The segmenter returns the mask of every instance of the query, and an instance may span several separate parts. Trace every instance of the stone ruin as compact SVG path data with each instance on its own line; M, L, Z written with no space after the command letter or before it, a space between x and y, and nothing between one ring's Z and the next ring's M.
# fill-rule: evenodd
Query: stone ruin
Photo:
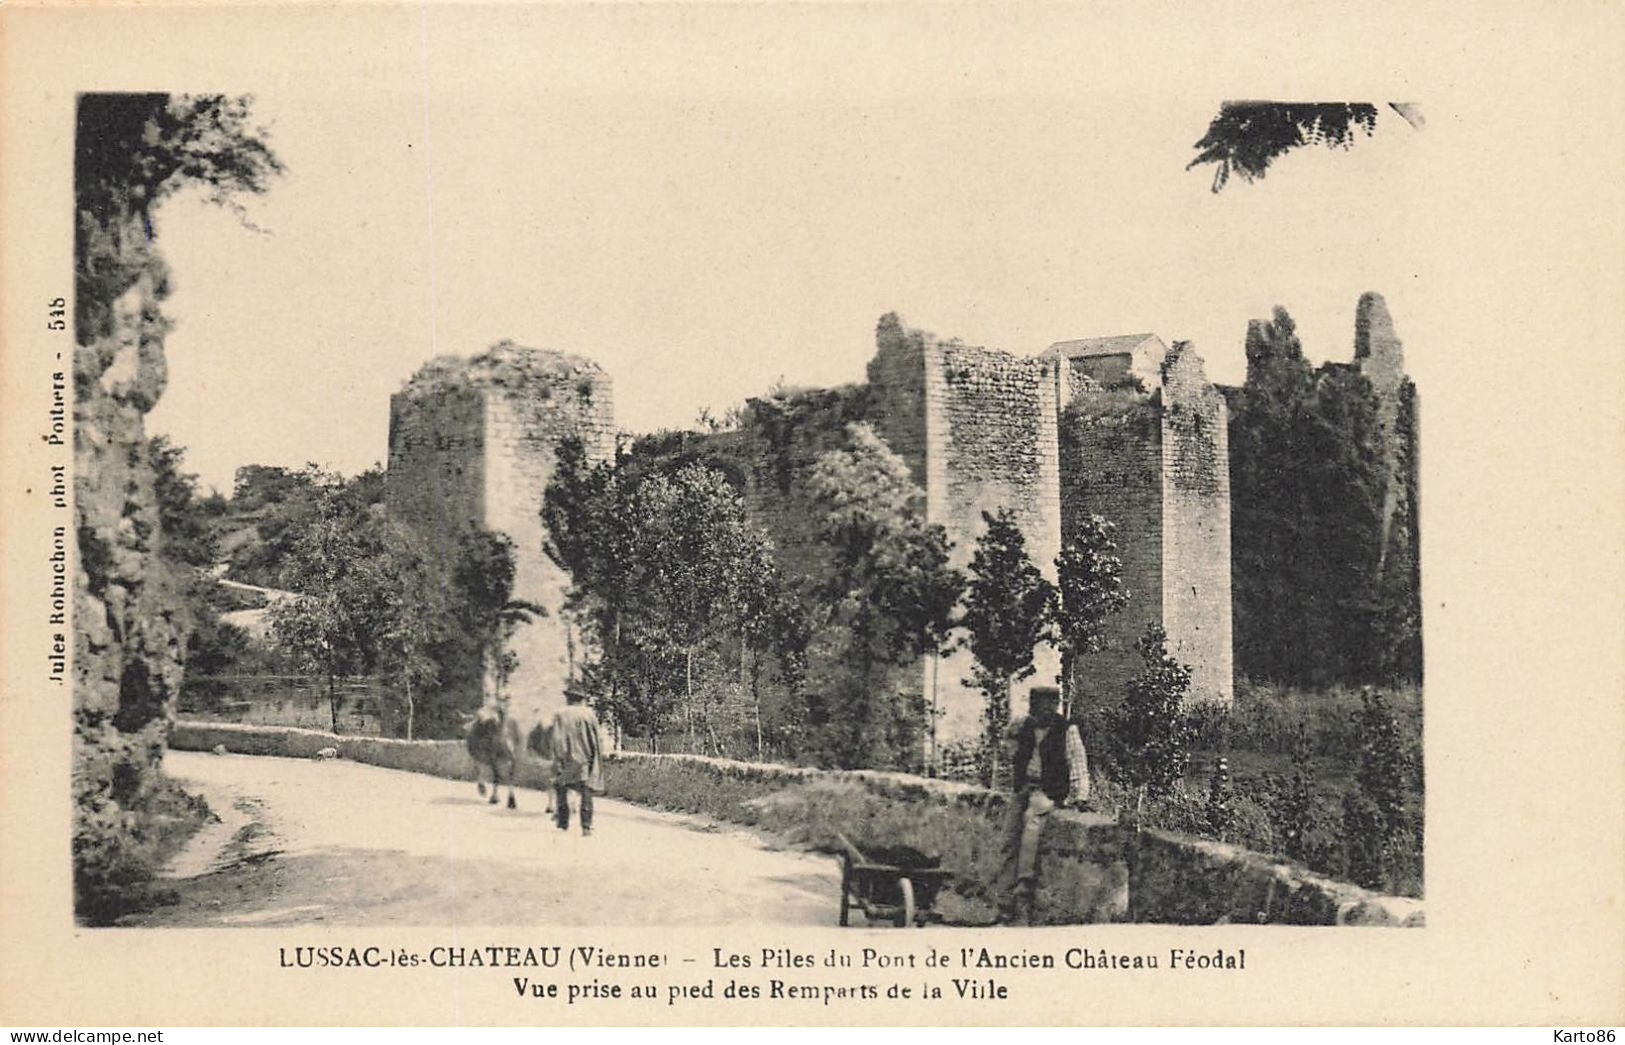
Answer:
M1229 498L1226 407L1188 342L1167 346L1152 334L1056 343L1035 358L937 339L887 316L879 324L877 353L869 368L873 424L925 488L927 521L943 525L954 541L953 564L967 567L982 527L981 512L1003 507L1014 510L1035 563L1052 581L1060 548L1081 521L1096 513L1114 523L1130 604L1109 620L1104 651L1081 660L1072 679L1062 680L1072 699L1112 702L1141 664L1134 644L1152 623L1166 629L1170 654L1192 668L1191 700L1232 700ZM977 735L983 697L970 685L972 657L962 648L926 668L925 691L940 711L939 738L945 742ZM1059 678L1059 654L1045 644L1035 657L1035 682Z
M472 526L502 532L513 540L515 557L514 597L542 605L549 613L518 630L510 644L519 661L507 687L513 709L523 722L534 722L563 704L563 687L569 676L569 638L561 612L570 578L545 555L540 510L542 495L552 475L556 447L566 436L579 435L591 460L607 460L613 455L615 435L610 379L597 364L579 356L525 348L504 340L473 359L439 357L427 363L391 400L386 500L388 512L417 529L433 554L454 554L459 533Z
M1093 512L1114 521L1131 601L1111 623L1106 651L1083 661L1068 690L1111 700L1141 665L1133 645L1151 623L1167 630L1170 653L1193 670L1191 700L1232 699L1229 497L1226 406L1188 342L1169 347L1154 335L1059 342L1035 358L940 339L883 316L866 385L806 395L826 403L823 415L797 432L774 429L771 400L751 401L741 431L715 436L742 465L747 509L772 536L788 573L812 550L811 525L800 479L822 448L838 444L847 421L865 419L908 464L925 497L926 519L944 526L954 543L954 565L968 566L986 509L1013 509L1035 562L1053 580L1055 559L1072 527ZM448 550L460 528L475 525L505 532L516 542L516 595L548 607L551 615L523 628L513 644L520 664L508 690L536 716L560 706L569 664L561 607L569 579L545 556L539 509L560 439L579 434L595 459L609 459L615 440L610 381L598 366L584 358L501 343L473 359L438 358L427 365L391 399L388 510ZM970 654L962 649L911 674L938 715L937 743L975 737L980 729L982 695L969 685ZM1045 644L1038 651L1036 681L1058 677L1059 655Z

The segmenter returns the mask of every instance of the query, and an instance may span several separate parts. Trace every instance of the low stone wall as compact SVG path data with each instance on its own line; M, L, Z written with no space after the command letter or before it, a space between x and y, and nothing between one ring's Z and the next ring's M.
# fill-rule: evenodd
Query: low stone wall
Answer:
M1060 924L1124 921L1182 924L1423 925L1423 905L1418 899L1384 896L1312 873L1299 866L1235 846L1156 831L1134 832L1099 814L1058 811L1044 834L1043 884L1037 904L1040 920ZM940 853L965 901L986 906L991 900L1000 857L999 833L1007 796L975 786L877 771L831 771L683 755L616 753L608 757L606 784L609 795L642 804L697 812L773 830L814 848L836 849L836 831L856 839L875 838ZM471 781L477 770L461 742L348 737L307 729L183 721L170 728L170 748L307 758L328 747L354 762ZM544 786L541 767L522 761L516 777L520 787Z
M409 741L381 738L345 736L304 728L177 720L170 729L169 748L179 750L210 751L220 746L233 753L300 758L313 758L323 749L334 748L340 757L357 762L454 779L474 780L476 767L461 741Z

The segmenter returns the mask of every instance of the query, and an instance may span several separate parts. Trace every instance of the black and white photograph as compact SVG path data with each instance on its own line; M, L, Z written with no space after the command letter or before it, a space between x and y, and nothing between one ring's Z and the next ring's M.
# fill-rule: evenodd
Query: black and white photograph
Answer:
M1524 265L1519 225L1503 257L1473 253L1474 186L1528 176L1463 156L1490 104L1420 77L1296 80L1181 70L1201 48L1192 27L1159 66L1152 35L1096 37L1116 16L1074 8L666 5L405 5L31 13L11 39L86 40L103 28L174 25L179 39L221 42L63 70L3 127L66 179L29 205L62 271L6 269L6 291L50 386L6 372L6 411L26 413L31 546L6 545L47 587L7 586L6 614L47 630L8 687L34 702L8 720L6 785L22 778L19 738L41 732L52 758L25 871L51 880L67 907L30 920L91 950L149 941L176 962L195 938L286 984L338 964L421 968L411 982L483 972L491 1006L534 997L532 1020L779 1022L803 1002L837 1022L1064 1022L1078 1017L1061 994L999 1008L1042 981L1245 995L1250 976L1293 977L1292 942L1388 977L1491 913L1456 885L1504 873L1472 848L1476 819L1537 833L1545 778L1592 761L1598 833L1620 809L1618 690L1474 691L1531 658L1469 630L1519 626L1509 583L1570 582L1472 525L1536 525L1471 498L1488 484L1536 515L1556 509L1523 474L1572 490L1580 440L1494 411L1503 382L1588 397L1619 389L1617 360L1554 333L1551 345L1485 345L1459 311L1474 266ZM1574 521L1612 534L1584 595L1562 595L1601 640L1544 647L1555 670L1618 669L1618 503ZM1571 723L1602 711L1569 745L1518 737L1532 702ZM1620 493L1618 406L1594 465ZM1618 913L1617 846L1590 873ZM1522 310L1500 284L1479 288L1485 309ZM1574 962L1609 950L1591 931L1572 936ZM1360 1023L1382 1015L1325 1001L1315 1010ZM288 39L256 50L248 30L275 25ZM1545 26L1567 48L1586 15ZM1470 773L1505 790L1475 804Z

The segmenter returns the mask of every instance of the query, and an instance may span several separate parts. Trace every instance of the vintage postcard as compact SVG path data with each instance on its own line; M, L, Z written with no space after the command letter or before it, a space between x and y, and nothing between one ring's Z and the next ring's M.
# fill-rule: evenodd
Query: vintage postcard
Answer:
M1618 1023L1625 1012L1622 488L1618 6L1197 9L979 5L667 4L24 5L0 10L5 692L0 713L0 1023L23 1025Z

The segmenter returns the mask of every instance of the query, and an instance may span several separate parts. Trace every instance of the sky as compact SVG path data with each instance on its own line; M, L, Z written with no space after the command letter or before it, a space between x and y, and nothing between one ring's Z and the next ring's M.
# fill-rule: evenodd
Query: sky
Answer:
M239 465L318 463L350 474L387 458L388 397L435 354L472 355L501 339L588 355L611 375L619 426L633 432L685 425L782 384L819 387L862 379L878 317L895 310L912 326L1025 355L1061 339L1143 332L1195 342L1214 381L1240 382L1246 322L1288 307L1313 360L1350 358L1356 299L1369 289L1386 295L1414 368L1429 353L1424 262L1430 137L1383 107L1375 134L1345 151L1303 150L1280 159L1265 180L1210 192L1211 169L1184 169L1223 94L1129 81L1058 47L1050 26L1017 18L936 29L910 11L837 18L824 8L796 9L766 24L732 9L670 9L651 19L573 9L456 23L398 14L364 43L335 26L297 68L245 69L236 90L249 92L288 173L246 204L254 229L192 192L175 196L157 214L158 243L173 272L168 388L148 424L187 449L187 466L224 493Z

